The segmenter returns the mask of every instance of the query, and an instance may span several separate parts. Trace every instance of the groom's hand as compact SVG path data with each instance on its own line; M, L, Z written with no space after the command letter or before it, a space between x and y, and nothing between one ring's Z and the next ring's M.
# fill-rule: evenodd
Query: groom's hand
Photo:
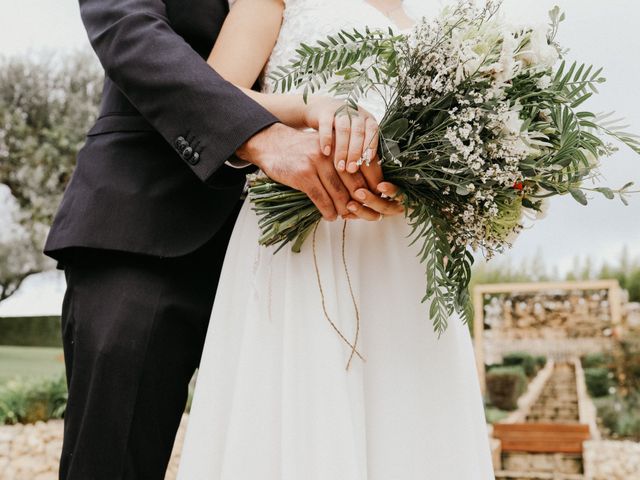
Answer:
M347 205L351 199L349 191L345 186L334 166L332 157L321 153L318 134L314 132L304 132L276 123L256 134L238 149L236 153L238 157L257 166L272 179L306 193L317 207L325 219L332 221L340 215L348 215Z
M377 158L375 158L368 164L363 164L357 172L353 174L345 172L340 173L342 180L347 187L353 199L347 205L348 214L343 218L373 221L381 220L384 216L393 216L405 213L398 187L384 180L382 170Z

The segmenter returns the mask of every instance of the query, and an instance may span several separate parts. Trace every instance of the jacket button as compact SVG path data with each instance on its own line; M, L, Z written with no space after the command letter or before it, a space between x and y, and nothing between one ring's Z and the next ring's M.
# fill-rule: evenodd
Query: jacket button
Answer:
M193 153L194 153L192 148L190 147L186 147L182 152L182 157L184 160L188 160L192 158Z
M189 144L184 137L181 136L176 139L175 145L178 150L182 153L189 145Z
M196 165L199 161L200 157L198 153L196 152L194 152L192 156L188 161L191 165Z

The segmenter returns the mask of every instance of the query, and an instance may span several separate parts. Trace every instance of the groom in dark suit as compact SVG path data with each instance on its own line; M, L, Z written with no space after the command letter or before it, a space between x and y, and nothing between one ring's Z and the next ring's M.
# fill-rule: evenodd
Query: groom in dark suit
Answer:
M328 219L337 217L339 207L349 201L349 193L334 170L315 167L332 160L320 154L317 135L292 130L219 76L205 62L229 9L226 0L80 0L81 16L106 75L100 114L79 154L76 170L62 201L44 251L64 267L68 286L61 317L69 393L59 478L66 480L162 480L187 398L188 383L199 362L223 258L236 215L247 171L238 168L239 157L260 167L275 178L307 166L305 179L297 179ZM332 187L318 191L318 182Z

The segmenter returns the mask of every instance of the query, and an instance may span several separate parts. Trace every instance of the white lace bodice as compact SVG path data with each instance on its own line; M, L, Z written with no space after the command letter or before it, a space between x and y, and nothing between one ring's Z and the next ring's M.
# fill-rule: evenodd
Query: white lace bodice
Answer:
M396 31L401 31L386 15L364 0L287 0L279 37L263 73L263 92L274 92L274 84L268 77L278 66L285 65L296 56L295 51L301 43L314 43L342 30L362 29L366 26L385 29L390 26ZM434 16L438 14L446 0L403 0L403 7L408 15L416 20L424 16ZM383 113L383 104L380 99L371 98L362 100L361 105L380 119Z

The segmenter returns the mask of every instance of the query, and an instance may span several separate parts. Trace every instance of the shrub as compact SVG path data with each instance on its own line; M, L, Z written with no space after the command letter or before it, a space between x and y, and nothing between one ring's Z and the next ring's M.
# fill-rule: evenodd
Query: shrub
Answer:
M522 366L525 374L529 377L533 376L537 371L535 358L531 354L524 352L512 352L504 355L503 360L503 364L507 366Z
M485 409L485 415L487 423L491 424L499 422L507 416L508 412L492 406L487 406Z
M619 343L619 354L616 359L616 364L615 369L623 375L618 375L618 380L622 388L640 393L640 335L636 334L626 335Z
M585 368L584 371L586 385L590 395L593 397L601 397L609 394L609 389L612 385L609 370L601 367Z
M505 366L501 363L498 363L494 364L485 364L485 371L487 372L495 368L499 368Z
M54 419L62 418L66 407L67 397L67 388L64 376L53 379L42 379L26 380L18 379L10 381L0 387L0 424L32 423Z
M629 438L635 440L640 440L640 395L637 394L626 397L621 397L614 395L595 399L598 415L603 425L609 432L612 436Z
M601 353L592 353L586 355L582 357L581 361L583 368L587 369L588 368L606 367L610 364L612 360L609 354Z
M546 356L542 355L537 355L534 357L537 368L540 369L544 367L547 361L547 360Z
M23 346L54 347L62 347L61 334L60 317L56 316L49 316L47 317L12 317L0 318L0 345Z
M520 395L524 392L527 382L527 377L522 366L518 365L514 366L495 367L487 373L486 378L487 391L490 403L494 406L502 410L513 410L517 408L517 401Z

